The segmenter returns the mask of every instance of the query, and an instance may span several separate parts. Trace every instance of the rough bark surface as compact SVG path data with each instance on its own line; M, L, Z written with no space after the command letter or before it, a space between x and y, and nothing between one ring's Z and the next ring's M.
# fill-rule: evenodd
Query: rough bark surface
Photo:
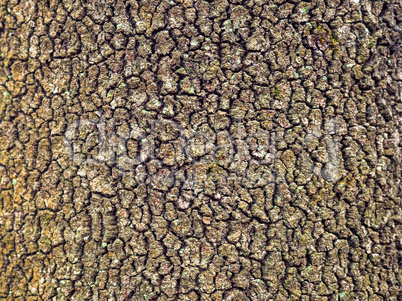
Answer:
M397 0L314 0L309 2L276 0L171 0L87 0L0 0L0 300L394 300L402 300L401 242L402 220L401 157L402 113L401 2Z

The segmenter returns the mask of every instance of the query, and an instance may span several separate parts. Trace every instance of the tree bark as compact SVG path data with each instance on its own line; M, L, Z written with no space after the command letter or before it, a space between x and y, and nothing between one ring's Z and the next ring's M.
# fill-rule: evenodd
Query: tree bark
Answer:
M127 1L105 0L71 1L1 0L0 10L0 300L402 300L401 256L402 189L401 130L402 111L401 92L401 2L393 0L313 0L309 2L274 0L217 0Z

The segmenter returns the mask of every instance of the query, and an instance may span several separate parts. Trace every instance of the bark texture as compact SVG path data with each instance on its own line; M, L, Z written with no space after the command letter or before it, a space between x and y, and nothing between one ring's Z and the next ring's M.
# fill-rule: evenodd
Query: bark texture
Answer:
M0 300L228 300L401 300L402 201L401 174L402 103L401 2L397 0L317 0L307 1L261 0L126 0L0 0Z

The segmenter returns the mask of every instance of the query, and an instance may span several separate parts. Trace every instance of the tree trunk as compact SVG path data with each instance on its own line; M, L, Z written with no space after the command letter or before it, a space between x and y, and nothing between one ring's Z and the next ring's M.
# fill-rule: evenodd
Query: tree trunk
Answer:
M102 0L75 1L0 0L0 300L402 300L401 242L402 238L401 81L401 2L392 0L314 0L310 2L274 0L176 0L168 1Z

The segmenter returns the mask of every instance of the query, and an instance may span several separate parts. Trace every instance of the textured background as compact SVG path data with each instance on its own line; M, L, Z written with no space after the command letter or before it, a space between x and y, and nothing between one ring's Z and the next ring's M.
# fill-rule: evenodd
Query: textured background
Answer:
M164 1L67 0L63 1L0 0L0 300L394 300L402 300L401 241L402 206L401 143L402 126L401 79L401 2L396 0L360 1L315 0L310 2L277 0L221 1L180 0Z

